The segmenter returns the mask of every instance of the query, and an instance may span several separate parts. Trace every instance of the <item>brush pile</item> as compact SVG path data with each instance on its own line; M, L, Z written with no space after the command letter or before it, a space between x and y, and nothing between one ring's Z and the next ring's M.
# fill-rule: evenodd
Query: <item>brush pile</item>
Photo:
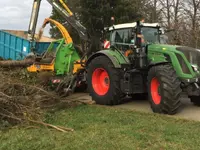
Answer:
M12 70L7 68L8 69L0 69L0 123L3 122L7 122L8 124L15 125L21 123L27 123L31 120L37 120L41 119L42 108L43 109L50 108L59 103L60 99L57 95L47 91L43 89L41 85L39 83L37 86L36 78L32 76L30 76L24 72L24 69L16 69Z

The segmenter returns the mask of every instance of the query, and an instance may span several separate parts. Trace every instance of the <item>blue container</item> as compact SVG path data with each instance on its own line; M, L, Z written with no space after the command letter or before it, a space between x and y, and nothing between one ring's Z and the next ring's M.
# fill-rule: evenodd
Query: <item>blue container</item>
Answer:
M30 47L31 49L31 42L26 39L27 35L27 32L25 31L4 30L0 30L0 57L2 57L4 59L21 60L31 52ZM51 42L39 42L34 44L36 44L36 53L41 54L45 51L46 51L49 46Z

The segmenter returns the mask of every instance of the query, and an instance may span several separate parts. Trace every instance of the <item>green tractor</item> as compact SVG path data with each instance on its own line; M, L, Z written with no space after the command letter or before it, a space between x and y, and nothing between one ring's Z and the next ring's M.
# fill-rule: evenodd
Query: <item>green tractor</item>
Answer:
M148 98L153 112L158 113L171 115L176 114L181 106L181 100L183 95L187 95L195 105L200 105L200 91L199 87L200 83L200 59L200 50L184 46L168 45L163 41L162 28L157 24L153 24L143 23L138 21L137 23L114 25L108 29L107 38L110 44L110 48L99 51L88 58L87 65L87 79L89 92L93 100L95 100L97 104L106 105L116 105L121 103L123 98L127 96L131 96L135 94L148 94ZM109 45L107 41L107 46Z

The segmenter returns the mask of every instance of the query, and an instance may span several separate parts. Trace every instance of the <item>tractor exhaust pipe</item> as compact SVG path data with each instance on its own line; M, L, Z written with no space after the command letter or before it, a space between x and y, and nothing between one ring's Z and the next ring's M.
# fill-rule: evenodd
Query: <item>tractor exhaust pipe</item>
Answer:
M141 28L140 21L137 21L136 30L136 44L137 48L141 48L142 46L142 35Z
M143 69L147 67L147 48L146 44L145 47L142 42L144 39L143 35L142 34L142 26L140 21L137 21L136 32L136 53L135 57L136 63L136 68L141 69Z

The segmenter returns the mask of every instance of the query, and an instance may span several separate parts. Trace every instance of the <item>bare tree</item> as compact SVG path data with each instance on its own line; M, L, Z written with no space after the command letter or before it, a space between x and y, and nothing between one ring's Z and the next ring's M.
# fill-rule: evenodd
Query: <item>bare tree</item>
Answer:
M167 29L174 29L174 32L171 32L169 35L170 43L175 44L182 44L180 40L181 35L180 34L179 27L180 29L180 20L182 17L183 13L183 0L159 0L160 5L161 3L162 9L162 10L163 24Z
M200 0L193 0L187 1L189 0L184 0L184 2L185 6L184 4L185 15L189 18L190 28L187 30L190 32L190 36L191 42L190 40L190 45L193 46L197 47L200 46L200 44L198 44L199 38L199 30L200 14Z
M169 40L171 44L185 45L195 47L200 47L200 0L146 0L142 0L145 1L144 14L149 22L158 22L162 24L166 29L174 29L172 32L168 33L169 37Z

